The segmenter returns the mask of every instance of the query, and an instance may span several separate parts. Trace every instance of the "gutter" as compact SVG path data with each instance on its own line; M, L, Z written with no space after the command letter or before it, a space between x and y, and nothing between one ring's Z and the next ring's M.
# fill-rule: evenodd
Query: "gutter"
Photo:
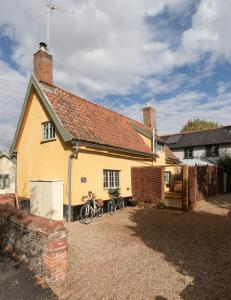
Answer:
M132 154L137 155L143 157L145 157L154 158L152 157L156 155L153 153L149 153L141 152L133 150L125 149L120 148L111 146L98 144L90 142L80 141L78 141L79 147L80 145L85 146L87 146L100 149L119 152L124 153ZM157 157L158 157L157 153L156 156Z
M71 222L73 218L73 215L71 206L72 202L72 187L71 189L72 183L72 162L73 158L77 157L79 152L79 144L77 141L74 147L75 151L73 153L72 152L68 158L68 222Z

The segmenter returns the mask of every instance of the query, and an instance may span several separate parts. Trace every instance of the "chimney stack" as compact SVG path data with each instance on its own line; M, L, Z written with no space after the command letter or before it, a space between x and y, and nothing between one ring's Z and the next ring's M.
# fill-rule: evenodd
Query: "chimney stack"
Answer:
M34 74L37 80L45 83L49 85L52 85L53 83L53 60L52 55L48 54L47 47L46 43L42 42L40 42L39 45L39 51L37 51L34 55Z
M155 129L156 131L156 112L154 108L147 104L146 103L146 107L143 108L143 116L144 124L152 129Z

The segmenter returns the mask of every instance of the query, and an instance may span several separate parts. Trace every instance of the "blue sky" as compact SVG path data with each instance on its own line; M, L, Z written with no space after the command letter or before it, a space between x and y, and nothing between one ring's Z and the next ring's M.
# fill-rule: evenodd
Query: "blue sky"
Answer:
M231 4L230 0L116 0L112 1L102 0L56 0L55 4L62 7L73 9L75 13L54 12L51 18L50 36L50 52L54 58L54 82L58 85L80 95L138 120L142 122L142 108L147 103L153 105L157 112L157 124L159 134L178 132L187 120L198 117L219 122L224 125L230 124L231 106L231 22L230 18ZM0 133L0 148L8 149L12 141L30 75L33 71L33 53L37 51L39 41L46 41L46 0L25 0L19 1L11 0L4 3L0 15Z

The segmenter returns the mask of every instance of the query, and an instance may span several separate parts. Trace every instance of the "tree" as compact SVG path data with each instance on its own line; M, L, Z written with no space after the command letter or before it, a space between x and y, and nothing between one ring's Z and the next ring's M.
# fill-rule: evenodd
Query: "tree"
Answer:
M181 130L181 132L186 132L200 130L212 129L221 127L221 125L216 122L212 121L207 121L203 119L196 118L194 119L188 120L186 124L185 124Z

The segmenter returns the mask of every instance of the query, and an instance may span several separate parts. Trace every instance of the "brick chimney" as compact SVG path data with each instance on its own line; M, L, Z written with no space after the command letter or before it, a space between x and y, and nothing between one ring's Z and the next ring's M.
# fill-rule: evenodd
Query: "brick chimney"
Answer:
M34 74L37 80L45 83L49 85L52 85L53 83L53 73L52 69L53 61L52 55L48 54L47 47L46 43L42 42L40 42L39 45L39 51L34 54Z
M147 104L146 107L143 108L143 116L144 124L149 127L153 129L156 129L156 112L154 108Z

